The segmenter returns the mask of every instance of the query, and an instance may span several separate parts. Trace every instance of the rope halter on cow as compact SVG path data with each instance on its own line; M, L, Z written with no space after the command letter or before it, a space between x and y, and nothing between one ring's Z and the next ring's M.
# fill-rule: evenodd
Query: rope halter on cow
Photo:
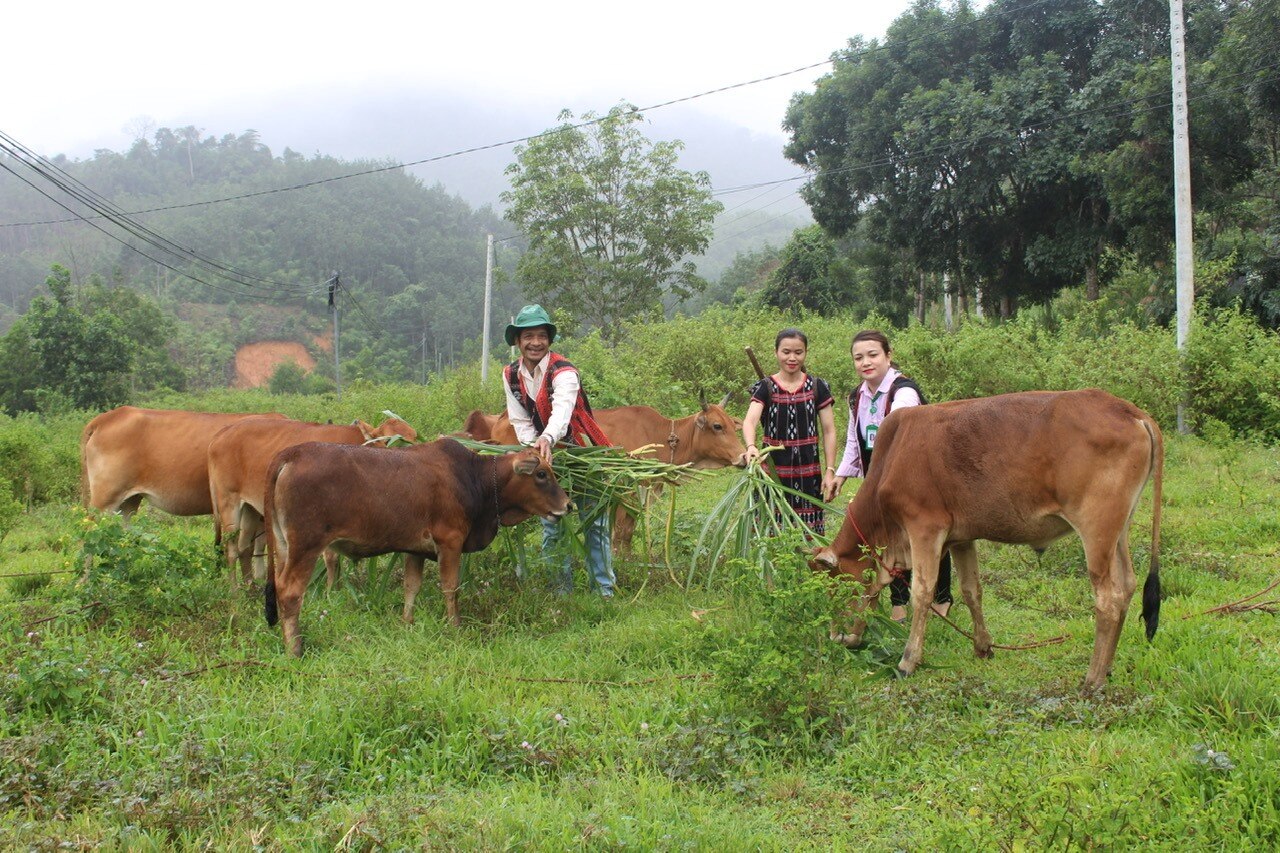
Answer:
M674 459L677 446L680 440L676 432L675 423L675 419L670 419L670 432L666 440L669 450L669 464L675 464Z

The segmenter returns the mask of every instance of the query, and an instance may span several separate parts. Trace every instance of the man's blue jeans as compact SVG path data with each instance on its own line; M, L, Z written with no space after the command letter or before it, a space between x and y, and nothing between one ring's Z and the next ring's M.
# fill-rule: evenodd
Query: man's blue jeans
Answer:
M587 568L602 597L612 597L615 590L615 576L612 569L610 514L606 508L593 520L587 521L597 509L598 503L576 494L574 498L584 530ZM543 520L542 556L550 566L558 558L561 562L562 570L556 585L557 591L567 595L573 587L573 576L571 562L571 549L560 541L563 531L563 521L551 522Z

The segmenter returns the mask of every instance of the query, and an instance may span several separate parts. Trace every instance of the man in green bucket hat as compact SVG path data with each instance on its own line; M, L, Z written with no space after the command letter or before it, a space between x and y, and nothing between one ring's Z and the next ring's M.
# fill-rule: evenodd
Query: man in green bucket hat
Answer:
M504 332L507 343L518 348L521 356L504 369L504 385L509 419L520 443L533 446L541 457L550 465L553 447L558 444L584 446L612 444L593 415L577 369L566 358L550 350L557 331L545 309L536 303L523 307ZM609 599L614 595L615 579L611 564L610 523L609 513L598 511L598 500L583 493L583 484L571 484L570 489L578 506L584 529L588 569L602 596ZM560 591L566 594L572 590L572 572L568 550L557 548L562 532L561 523L544 521L542 551L545 559L559 553L562 569L558 585Z

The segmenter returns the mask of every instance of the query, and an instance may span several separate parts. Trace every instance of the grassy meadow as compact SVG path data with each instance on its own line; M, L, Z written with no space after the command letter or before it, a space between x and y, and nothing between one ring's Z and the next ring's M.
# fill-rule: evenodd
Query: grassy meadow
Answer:
M670 492L651 509L634 558L616 561L621 595L609 604L584 591L556 598L535 565L518 580L516 555L536 551L536 529L526 523L465 562L461 630L444 627L442 598L429 569L413 625L402 624L398 567L392 558L350 566L332 592L314 582L303 605L304 658L286 659L280 634L264 624L260 592L230 586L205 518L177 519L144 510L128 529L113 517L91 518L77 505L77 439L88 413L0 418L0 598L0 849L766 849L1274 849L1280 841L1280 590L1267 590L1280 574L1278 340L1249 329L1234 335L1228 317L1202 351L1193 416L1206 439L1173 435L1170 401L1177 400L1168 331L1126 326L1092 342L1080 333L975 325L950 336L915 328L898 333L899 356L937 399L1038 387L1101 384L1155 412L1167 430L1160 629L1148 645L1134 601L1105 694L1079 694L1093 642L1092 596L1078 539L1064 538L1039 557L1028 549L980 544L988 622L999 648L993 660L975 660L969 641L938 619L930 622L923 668L909 680L889 677L906 632L877 618L866 651L849 651L825 639L832 605L824 582L791 555L797 540L769 542L774 583L761 583L759 566L737 559L690 572L691 555L708 514L741 472L719 472ZM394 409L427 435L455 428L469 407L497 410L500 390L463 371L424 389L350 384L341 400L243 392L151 399L150 406L218 410L281 410L298 418L373 419ZM741 372L741 342L713 338L724 317L655 326L635 364L650 402L684 415L702 386L716 399ZM813 320L815 370L846 394L848 321ZM569 353L599 385L599 406L623 402L629 378L590 340ZM1150 558L1150 486L1130 532L1140 588ZM733 320L764 353L778 318ZM688 361L688 340L715 341ZM958 603L952 619L969 628L968 612ZM1208 612L1261 592L1242 607Z

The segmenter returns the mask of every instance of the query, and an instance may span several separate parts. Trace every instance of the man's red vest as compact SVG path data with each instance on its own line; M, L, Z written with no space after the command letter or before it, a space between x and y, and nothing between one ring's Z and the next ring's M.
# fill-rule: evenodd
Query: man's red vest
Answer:
M554 377L562 371L568 370L578 373L577 369L567 359L551 351L548 358L545 376L537 398L531 398L519 370L520 360L514 361L504 369L504 378L514 397L530 416L538 433L543 433L552 413L552 388ZM606 436L603 429L594 418L585 390L580 386L565 440L580 446L611 446L612 442Z

